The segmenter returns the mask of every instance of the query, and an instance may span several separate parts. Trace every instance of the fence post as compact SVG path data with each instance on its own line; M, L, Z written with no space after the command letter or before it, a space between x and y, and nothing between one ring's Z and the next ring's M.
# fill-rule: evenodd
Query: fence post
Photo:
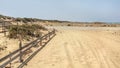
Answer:
M42 39L40 39L40 46L42 46Z
M45 40L47 40L48 34L45 36Z
M4 34L4 36L6 36L5 27L5 21L3 21L2 24L2 31Z
M53 34L55 34L55 29L53 29Z
M5 25L5 21L4 23L4 36L6 36L6 32Z
M23 62L22 55L22 40L20 35L19 39L20 41L19 45L20 53L20 59L19 57L20 62Z
M10 67L12 67L12 65L10 61ZM11 61L11 56L10 55L10 59ZM9 54L11 53L10 51Z
M50 38L51 32L49 32L48 37L50 41Z

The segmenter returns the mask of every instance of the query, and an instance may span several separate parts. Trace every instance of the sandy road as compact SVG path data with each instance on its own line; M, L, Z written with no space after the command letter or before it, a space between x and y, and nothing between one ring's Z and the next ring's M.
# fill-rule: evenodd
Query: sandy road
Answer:
M73 29L73 27L71 31L71 29L64 29L58 28L58 30L57 34L46 46L43 50L38 53L28 64L25 68L120 68L120 35L120 31L118 30L114 31L116 30L83 30Z

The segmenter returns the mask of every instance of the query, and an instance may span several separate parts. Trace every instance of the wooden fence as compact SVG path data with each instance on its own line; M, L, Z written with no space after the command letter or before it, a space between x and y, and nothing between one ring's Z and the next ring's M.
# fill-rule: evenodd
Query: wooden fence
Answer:
M22 63L17 67L20 68L21 68L29 62L43 47L44 49L44 46L56 35L55 32L55 28L54 30L43 36L38 38L35 40L31 42L16 50L5 56L1 58L0 59L0 65L1 63L0 68L4 68L8 66L8 64L10 68L11 67L11 63L14 61L19 61ZM23 60L22 56L26 54L24 53L34 47L36 47L37 45L37 48L30 56L25 59L25 57Z

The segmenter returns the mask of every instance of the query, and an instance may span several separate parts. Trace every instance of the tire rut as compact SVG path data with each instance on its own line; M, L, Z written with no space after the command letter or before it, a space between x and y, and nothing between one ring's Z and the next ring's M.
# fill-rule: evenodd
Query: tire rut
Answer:
M98 52L97 52L101 60L101 62L102 64L101 65L102 67L105 67L105 68L113 68L114 67L114 68L117 68L116 65L113 64L113 62L110 59L109 57L106 57L106 52L105 49L99 49L99 50L97 50ZM96 48L93 49L99 48L99 47L104 47L103 45L105 45L106 43L102 41L102 38L104 38L103 36L102 38L99 37L99 38L98 37L94 37L93 35L89 34L89 37L93 37L94 38L94 40L97 40L96 42L98 42L99 41L99 43L101 43L101 45L98 44ZM111 62L113 65L111 66ZM92 40L92 39L91 40ZM103 64L104 63L104 64ZM113 66L114 65L114 66Z

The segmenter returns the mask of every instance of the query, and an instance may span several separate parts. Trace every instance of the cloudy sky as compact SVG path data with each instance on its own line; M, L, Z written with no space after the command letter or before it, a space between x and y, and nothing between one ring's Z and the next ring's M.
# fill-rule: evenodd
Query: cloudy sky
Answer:
M53 19L60 20L77 21L90 21L88 22L95 21L112 22L120 22L120 0L0 0L0 14L16 17L28 17L44 19L50 19L55 20Z

